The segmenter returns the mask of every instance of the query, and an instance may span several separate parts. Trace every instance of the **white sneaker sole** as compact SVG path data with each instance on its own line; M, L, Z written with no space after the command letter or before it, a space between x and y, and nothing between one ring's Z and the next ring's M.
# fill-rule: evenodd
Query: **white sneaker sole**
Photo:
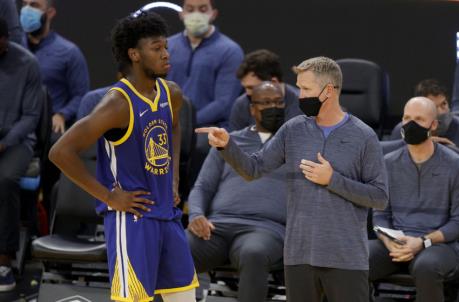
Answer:
M16 284L17 283L13 283L13 284L4 285L0 285L0 292L4 292L13 290L15 288Z

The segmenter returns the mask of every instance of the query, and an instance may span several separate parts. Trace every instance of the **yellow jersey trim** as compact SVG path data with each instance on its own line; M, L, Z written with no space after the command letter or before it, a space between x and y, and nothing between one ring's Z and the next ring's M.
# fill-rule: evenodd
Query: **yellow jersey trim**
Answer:
M171 101L170 92L169 88L165 80L158 78L160 80L166 91L168 103L169 103L170 112L171 112L172 121L174 121L174 117L172 105Z
M157 110L159 99L161 94L161 90L160 90L158 81L156 81L156 89L157 93L155 98L153 101L148 98L144 96L139 92L137 90L126 78L124 78L120 80L120 81L127 85L140 99L149 105L152 111L152 112L156 112Z
M128 128L126 132L122 138L117 141L111 143L116 146L120 145L126 141L130 136L132 132L134 124L134 118L133 107L132 102L128 94L122 89L118 87L115 87L110 89L110 91L115 90L121 93L125 98L129 105L129 123Z
M186 291L191 289L199 287L199 283L198 280L196 273L195 274L191 284L187 286L174 288L165 289L161 289L155 290L155 295L158 294L164 294L180 292Z

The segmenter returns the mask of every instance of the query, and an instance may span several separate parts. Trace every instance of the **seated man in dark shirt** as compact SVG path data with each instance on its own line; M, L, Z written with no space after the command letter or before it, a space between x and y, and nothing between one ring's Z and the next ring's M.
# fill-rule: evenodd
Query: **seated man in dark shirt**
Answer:
M112 87L108 86L107 87L97 88L99 89L92 90L85 94L82 99L77 112L77 120L79 120L85 117L91 113L95 107L99 104L103 97L109 90Z
M456 149L459 144L459 117L453 115L450 109L448 95L446 87L437 80L435 79L427 79L418 83L415 89L415 96L423 96L433 101L437 109L438 114L437 118L439 122L438 128L433 133L433 140L442 144L448 145ZM401 133L402 123L399 123L392 131L390 139L393 140L397 140L402 138Z
M15 280L11 268L11 257L18 250L19 244L20 214L20 192L19 181L26 171L33 154L33 149L36 140L35 133L41 109L41 103L44 97L41 87L41 80L39 66L33 55L18 44L8 41L8 28L5 20L0 18L0 292L15 289Z
M443 281L454 273L458 267L459 249L459 156L448 148L433 141L430 132L437 128L437 111L433 102L425 97L416 97L407 102L405 107L402 125L406 145L386 155L385 160L388 172L389 188L389 204L384 211L375 210L373 217L374 225L403 231L405 235L397 238L404 243L397 242L383 235L379 235L379 240L370 241L370 280L374 281L401 271L408 271L414 278L417 291L416 302L443 302Z
M253 88L258 85L263 81L269 81L280 84L282 89L285 106L285 121L291 118L301 114L298 104L298 89L288 84L283 83L283 77L281 65L279 58L276 54L268 50L261 49L247 54L244 60L237 71L237 75L240 81L246 92L236 99L232 107L229 124L231 130L239 130L255 123L254 119L250 113L250 100Z
M268 175L269 176L253 182L247 182L241 177L225 162L216 149L211 150L205 161L194 187L189 197L190 222L187 233L197 272L201 273L229 263L240 272L238 300L244 302L261 302L266 300L269 270L272 265L281 263L286 215L286 175L282 167ZM259 87L254 88L250 105L250 111L256 123L232 134L234 141L248 152L259 151L283 123L285 106L280 85L264 81Z

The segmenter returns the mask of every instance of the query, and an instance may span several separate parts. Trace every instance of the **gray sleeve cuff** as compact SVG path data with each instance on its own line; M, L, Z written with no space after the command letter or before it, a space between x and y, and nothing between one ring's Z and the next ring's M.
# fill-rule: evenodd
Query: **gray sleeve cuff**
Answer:
M459 239L459 227L456 223L452 222L450 222L448 223L439 229L439 231L441 231L444 237L446 242L448 242L455 241Z

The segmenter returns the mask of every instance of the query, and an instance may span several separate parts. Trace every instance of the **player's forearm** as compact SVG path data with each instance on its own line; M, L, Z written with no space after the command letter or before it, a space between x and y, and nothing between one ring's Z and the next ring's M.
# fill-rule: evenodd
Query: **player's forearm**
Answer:
M49 158L66 176L84 190L99 200L106 203L108 202L109 190L99 183L95 177L89 172L84 163L75 151L72 151L67 148L61 146L57 143L50 151Z
M173 132L172 136L173 152L173 169L174 185L177 190L178 190L179 180L179 171L181 143L181 134L180 123L178 123L173 126L172 132Z

